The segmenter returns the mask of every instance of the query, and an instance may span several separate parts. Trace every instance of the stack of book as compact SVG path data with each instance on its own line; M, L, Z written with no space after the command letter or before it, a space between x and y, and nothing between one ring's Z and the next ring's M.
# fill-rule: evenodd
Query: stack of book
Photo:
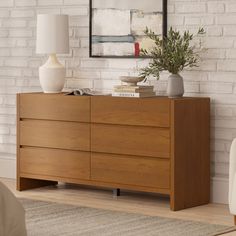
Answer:
M134 86L128 85L116 85L118 86L114 86L112 96L121 97L151 97L156 96L155 92L153 91L154 87L152 86L144 86L138 85Z

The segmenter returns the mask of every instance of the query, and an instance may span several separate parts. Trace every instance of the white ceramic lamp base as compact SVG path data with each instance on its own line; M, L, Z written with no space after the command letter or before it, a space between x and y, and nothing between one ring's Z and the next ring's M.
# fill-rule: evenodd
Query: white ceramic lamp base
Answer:
M66 72L64 67L57 59L56 55L54 54L52 54L44 65L39 68L39 77L40 83L44 93L60 93L62 90L64 86L65 82L65 76Z

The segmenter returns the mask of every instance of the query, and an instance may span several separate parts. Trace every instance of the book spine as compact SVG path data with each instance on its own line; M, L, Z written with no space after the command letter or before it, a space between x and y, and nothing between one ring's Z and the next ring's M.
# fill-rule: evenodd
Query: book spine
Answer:
M112 96L121 97L140 97L140 94L139 93L135 93L123 92L114 92L113 91Z
M154 89L154 86L127 86L129 85L121 86L123 85L119 86L121 85L117 85L113 87L115 88L113 89Z
M123 89L119 88L114 88L113 91L116 92L123 92L136 93L140 93L145 92L143 93L153 92L153 89L130 89L126 88L128 89L124 88Z

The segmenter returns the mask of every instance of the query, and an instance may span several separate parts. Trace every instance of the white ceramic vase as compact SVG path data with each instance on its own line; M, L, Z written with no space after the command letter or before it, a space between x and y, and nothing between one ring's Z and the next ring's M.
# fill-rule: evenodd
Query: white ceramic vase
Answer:
M184 87L183 80L182 76L181 76L178 74L172 74L168 77L168 81L167 92L168 97L182 97L184 93Z

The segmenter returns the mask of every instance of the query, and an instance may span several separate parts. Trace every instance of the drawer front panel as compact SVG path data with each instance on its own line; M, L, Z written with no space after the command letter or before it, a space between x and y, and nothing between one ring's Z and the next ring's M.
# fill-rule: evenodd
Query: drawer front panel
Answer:
M20 148L20 173L40 175L55 176L59 176L64 178L89 179L90 177L90 153L86 152L72 151L64 150L37 148L33 148L27 147L25 148Z
M161 188L170 188L170 165L169 160L161 159L156 159L145 157L140 157L123 155L119 155L98 153L91 153L91 179L97 181L110 182L124 184L141 186Z
M20 122L20 145L42 147L56 148L65 149L77 150L90 151L90 125L85 123L66 122L54 121L32 120L24 120Z
M149 127L128 126L114 125L92 124L91 127L91 150L95 152L112 153L120 154L139 155L156 157L169 158L170 156L170 134L169 129Z
M99 97L91 97L91 121L95 123L117 124L128 125L156 126L157 127L170 127L170 100L166 98L133 98L111 97L105 97L101 96Z
M70 96L66 96L62 94L41 94L20 94L18 98L20 101L19 105L20 111L20 118L44 119L51 120L77 121L84 122L90 122L90 97Z

